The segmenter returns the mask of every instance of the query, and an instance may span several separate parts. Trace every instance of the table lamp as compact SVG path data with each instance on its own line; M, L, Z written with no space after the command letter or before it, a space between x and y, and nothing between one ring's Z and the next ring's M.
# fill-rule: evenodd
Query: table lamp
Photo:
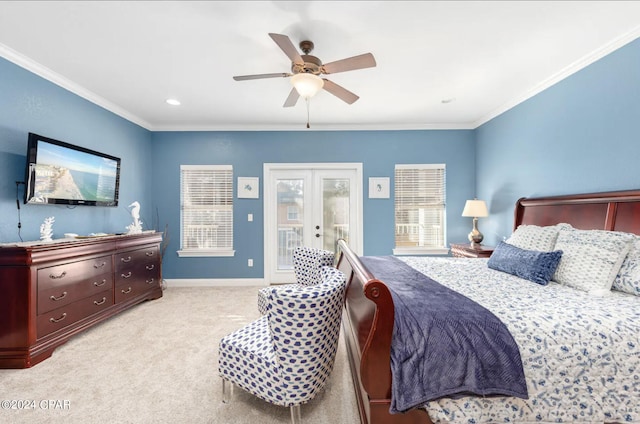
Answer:
M473 199L475 200L467 200L462 214L463 217L473 217L473 227L472 231L468 235L469 241L473 244L480 244L483 239L483 235L478 229L477 223L479 217L488 217L488 212L485 201L481 200Z

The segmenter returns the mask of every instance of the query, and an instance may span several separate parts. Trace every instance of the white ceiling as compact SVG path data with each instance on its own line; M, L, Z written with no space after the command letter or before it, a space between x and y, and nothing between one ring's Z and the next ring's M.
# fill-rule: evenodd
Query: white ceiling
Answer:
M307 38L315 43L313 54L326 63L368 52L375 56L377 67L329 75L329 79L361 97L350 106L323 90L310 101L311 129L399 129L474 128L605 55L640 36L640 1L351 1L199 1L0 1L0 55L150 130L304 130L308 114L303 100L291 109L282 107L291 87L288 79L280 78L235 82L231 76L290 71L291 62L267 34L272 32L288 35L295 45ZM177 107L164 103L167 98L178 98L183 104Z

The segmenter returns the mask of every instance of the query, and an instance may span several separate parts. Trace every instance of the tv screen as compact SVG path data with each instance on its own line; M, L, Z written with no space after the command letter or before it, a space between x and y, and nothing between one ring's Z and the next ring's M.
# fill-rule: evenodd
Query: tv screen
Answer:
M112 156L35 134L29 132L27 157L26 178L25 204L55 204L105 206L118 206L120 158Z

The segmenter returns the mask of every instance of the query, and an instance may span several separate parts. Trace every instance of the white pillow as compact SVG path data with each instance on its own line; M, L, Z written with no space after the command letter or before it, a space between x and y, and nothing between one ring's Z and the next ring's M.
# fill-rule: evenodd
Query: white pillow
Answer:
M625 233L600 230L582 230L561 228L555 246L555 250L562 250L563 254L553 278L556 282L593 294L602 295L610 292L614 280L629 250L633 235Z
M521 249L545 252L549 252L553 251L560 228L572 228L569 224L563 223L551 226L520 225L514 232L505 242Z
M613 283L612 289L640 296L640 236L634 236L630 249Z

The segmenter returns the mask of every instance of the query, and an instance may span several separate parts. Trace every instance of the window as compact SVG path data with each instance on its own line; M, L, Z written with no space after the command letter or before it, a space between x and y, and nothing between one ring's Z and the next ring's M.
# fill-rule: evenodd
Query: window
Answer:
M181 246L178 256L233 256L233 171L231 165L181 165Z
M299 220L298 207L296 206L287 206L287 220L290 221L297 221Z
M421 164L417 165L396 165L395 170L395 245L394 254L446 254L448 250L445 245L445 218L446 214L445 189L445 164Z

